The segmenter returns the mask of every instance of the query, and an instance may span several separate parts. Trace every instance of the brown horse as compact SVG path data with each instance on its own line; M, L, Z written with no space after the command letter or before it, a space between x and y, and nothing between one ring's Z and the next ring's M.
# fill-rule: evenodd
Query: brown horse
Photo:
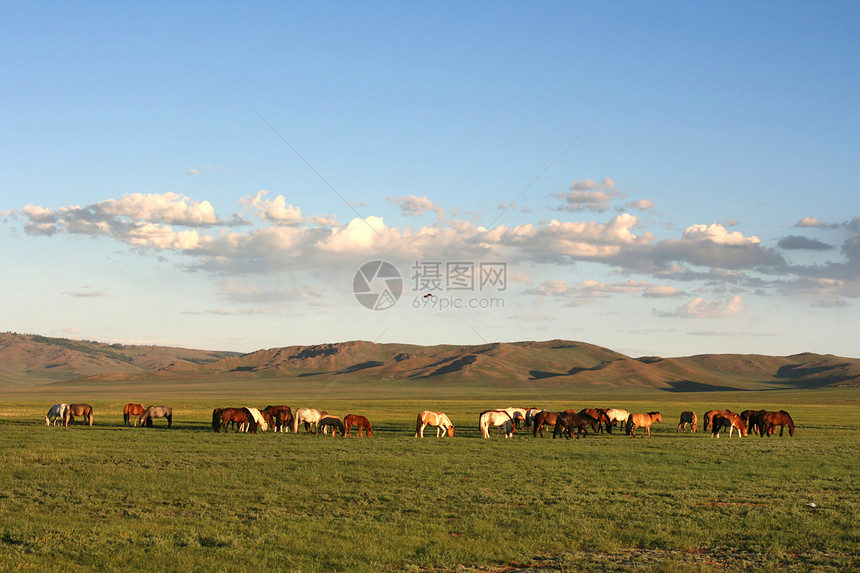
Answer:
M612 424L607 414L607 410L602 408L585 408L580 410L579 414L584 414L592 417L598 420L598 433L603 431L604 426L608 434L611 434Z
M544 425L552 426L556 426L558 417L561 412L551 412L547 410L543 410L534 416L533 423L533 436L536 438L539 432L541 437L543 437L543 429Z
M786 424L789 428L789 435L794 438L795 430L795 426L791 417L787 411L781 410L776 412L765 412L762 416L762 436L774 434L776 430L776 426L780 426L780 438L783 434L783 431Z
M338 417L331 415L325 415L320 420L317 428L316 435L318 436L322 433L327 433L327 429L331 428L331 435L335 436L338 431L343 435L345 435L345 430L343 422Z
M715 415L725 413L731 412L731 410L710 410L705 412L703 416L704 422L704 431L707 431L709 428Z
M736 429L740 437L745 437L747 434L747 428L740 416L738 414L731 412L727 412L723 413L717 414L712 418L712 437L719 438L719 433L721 429L726 427L729 428L730 438L732 437L732 431Z
M651 436L651 427L654 422L662 423L662 417L660 412L650 412L648 413L631 413L626 424L626 432L631 438L635 437L635 432L636 428L640 427L647 429L649 439ZM645 433L643 430L642 436L644 439Z
M270 424L273 428L273 432L288 432L292 422L292 416L291 407L284 405L269 405L260 412L266 412L272 417L272 421Z
M762 423L762 417L766 410L745 410L740 413L740 417L747 427L749 432L761 435Z
M257 430L257 424L253 415L247 408L218 408L213 411L213 431L218 432L223 429L226 433L227 424L231 422L237 424L237 433L244 427L248 427L247 431L255 434Z
M600 424L598 419L582 412L578 413L570 411L565 411L558 414L553 434L554 439L560 435L565 435L568 440L576 433L577 440L580 434L587 435L587 427L591 426L594 433L598 433Z
M124 407L123 412L124 425L130 425L130 417L135 417L134 424L135 428L140 422L140 418L143 414L145 409L142 404L136 403L129 403Z
M698 419L696 413L693 411L685 411L680 414L680 419L676 433L683 429L686 433L687 425L688 423L690 426L691 433L697 433L697 423Z
M357 429L357 436L358 438L362 437L362 430L364 430L365 436L369 439L372 435L372 427L369 421L365 416L350 414L344 417L344 423L347 437L351 437L351 430L354 425Z
M82 416L88 423L91 428L93 424L93 411L92 406L85 404L70 404L68 409L64 418L64 425L67 426L74 423L75 416Z

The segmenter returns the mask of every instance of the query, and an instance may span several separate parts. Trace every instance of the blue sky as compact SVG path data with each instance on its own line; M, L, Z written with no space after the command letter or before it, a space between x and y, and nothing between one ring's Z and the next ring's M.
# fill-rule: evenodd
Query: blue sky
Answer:
M635 356L730 352L786 354L808 351L855 356L860 290L860 127L858 121L860 10L855 3L418 2L310 3L37 3L4 5L0 19L0 192L0 256L4 262L2 330L108 341L238 350L358 339L429 344L566 338L592 342ZM470 290L414 288L416 271L430 264L505 265L505 283ZM354 274L365 262L388 260L401 272L404 287L396 306L368 311L353 296ZM377 279L368 285L375 294L392 285Z

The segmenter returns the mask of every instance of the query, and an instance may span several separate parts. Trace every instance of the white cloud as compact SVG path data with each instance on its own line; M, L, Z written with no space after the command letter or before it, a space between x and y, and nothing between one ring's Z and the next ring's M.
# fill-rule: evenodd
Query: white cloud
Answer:
M641 210L643 211L653 209L655 205L653 201L648 199L640 199L640 200L626 204L625 207L633 209Z
M557 192L556 197L564 200L566 204L557 208L557 210L574 211L589 211L602 212L610 209L610 204L613 199L624 195L615 188L615 182L607 176L602 182L598 183L590 179L575 181L571 184L569 192Z
M197 201L173 192L168 192L161 194L149 194L135 193L123 196L120 200L110 199L97 204L91 209L98 213L128 218L135 221L144 221L192 226L215 225L221 223L215 213L214 208L209 201Z
M654 315L662 317L695 318L697 319L728 318L736 316L743 306L743 301L740 295L736 295L730 299L724 304L705 301L701 296L694 299L672 312L660 312L655 310Z
M273 223L277 225L298 225L302 223L302 217L301 210L291 204L287 204L284 195L277 195L274 199L268 200L263 197L270 192L261 189L254 197L247 197L240 200L240 203L249 208L254 209L261 220Z
M438 219L442 219L444 215L444 209L437 206L425 196L420 197L413 195L398 197L387 197L387 200L392 203L398 204L403 216L419 216L426 212L434 212Z

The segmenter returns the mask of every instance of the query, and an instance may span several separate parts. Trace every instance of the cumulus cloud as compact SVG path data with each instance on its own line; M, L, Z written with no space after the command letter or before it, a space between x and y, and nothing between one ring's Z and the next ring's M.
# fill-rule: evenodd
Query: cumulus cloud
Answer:
M444 215L444 209L437 206L425 196L420 197L412 195L397 197L387 197L387 200L392 203L398 204L402 215L407 217L414 216L419 216L426 212L432 212L436 215L438 219L442 219Z
M264 198L269 192L265 190L261 190L253 197L248 197L240 199L240 203L246 207L255 211L257 215L261 220L279 225L295 226L303 222L301 211L299 208L287 203L284 195L278 195L270 200Z
M813 217L806 216L801 219L796 223L795 227L806 228L833 228L836 226L831 224L826 224Z
M773 249L762 247L759 238L755 236L746 237L739 231L729 231L721 224L716 223L708 225L699 224L687 227L680 240L672 239L663 241L656 246L654 256L658 259L692 263L698 265L726 269L735 269L768 266L781 266L786 263Z
M668 312L654 311L655 316L664 317L693 318L700 319L723 318L729 318L737 315L743 306L743 301L740 295L736 295L724 303L709 302L700 297L695 298L674 311Z
M556 197L563 200L565 204L556 208L556 210L573 211L587 211L602 212L611 208L610 204L616 197L623 197L622 193L616 189L615 181L606 176L600 184L590 179L575 181L571 184L569 191L557 193Z

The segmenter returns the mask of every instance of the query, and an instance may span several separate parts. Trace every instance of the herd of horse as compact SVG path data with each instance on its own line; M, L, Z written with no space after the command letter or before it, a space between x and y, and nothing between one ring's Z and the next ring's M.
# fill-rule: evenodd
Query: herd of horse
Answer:
M544 427L553 426L553 437L578 438L587 436L589 427L594 433L611 433L617 425L632 439L640 428L641 437L651 437L651 425L663 422L661 412L632 413L627 410L612 408L585 408L578 411L572 409L557 412L536 408L509 407L482 411L478 419L478 427L482 438L490 438L490 428L496 428L496 436L509 438L521 428L531 430L534 437L543 437ZM302 425L306 433L339 435L350 438L354 429L358 438L372 436L372 425L364 415L349 414L342 419L323 410L303 407L293 412L287 405L271 405L264 408L242 407L215 408L212 413L212 428L216 433L230 429L254 434L258 431L289 432L298 433ZM787 411L745 410L739 413L727 410L710 410L704 413L704 432L711 428L711 437L719 438L721 431L728 430L730 439L736 430L740 438L751 433L764 437L774 435L778 426L780 437L787 425L790 437L795 436L795 424ZM145 406L137 403L128 403L123 410L124 425L153 427L153 419L166 418L168 428L172 427L173 410L170 406ZM61 403L52 405L45 417L45 426L73 425L76 417L82 418L89 426L93 426L93 407L87 404L71 404ZM426 426L436 427L436 437L454 437L454 425L444 412L422 411L416 419L415 438L423 438ZM683 411L676 432L698 432L698 415L693 411Z

